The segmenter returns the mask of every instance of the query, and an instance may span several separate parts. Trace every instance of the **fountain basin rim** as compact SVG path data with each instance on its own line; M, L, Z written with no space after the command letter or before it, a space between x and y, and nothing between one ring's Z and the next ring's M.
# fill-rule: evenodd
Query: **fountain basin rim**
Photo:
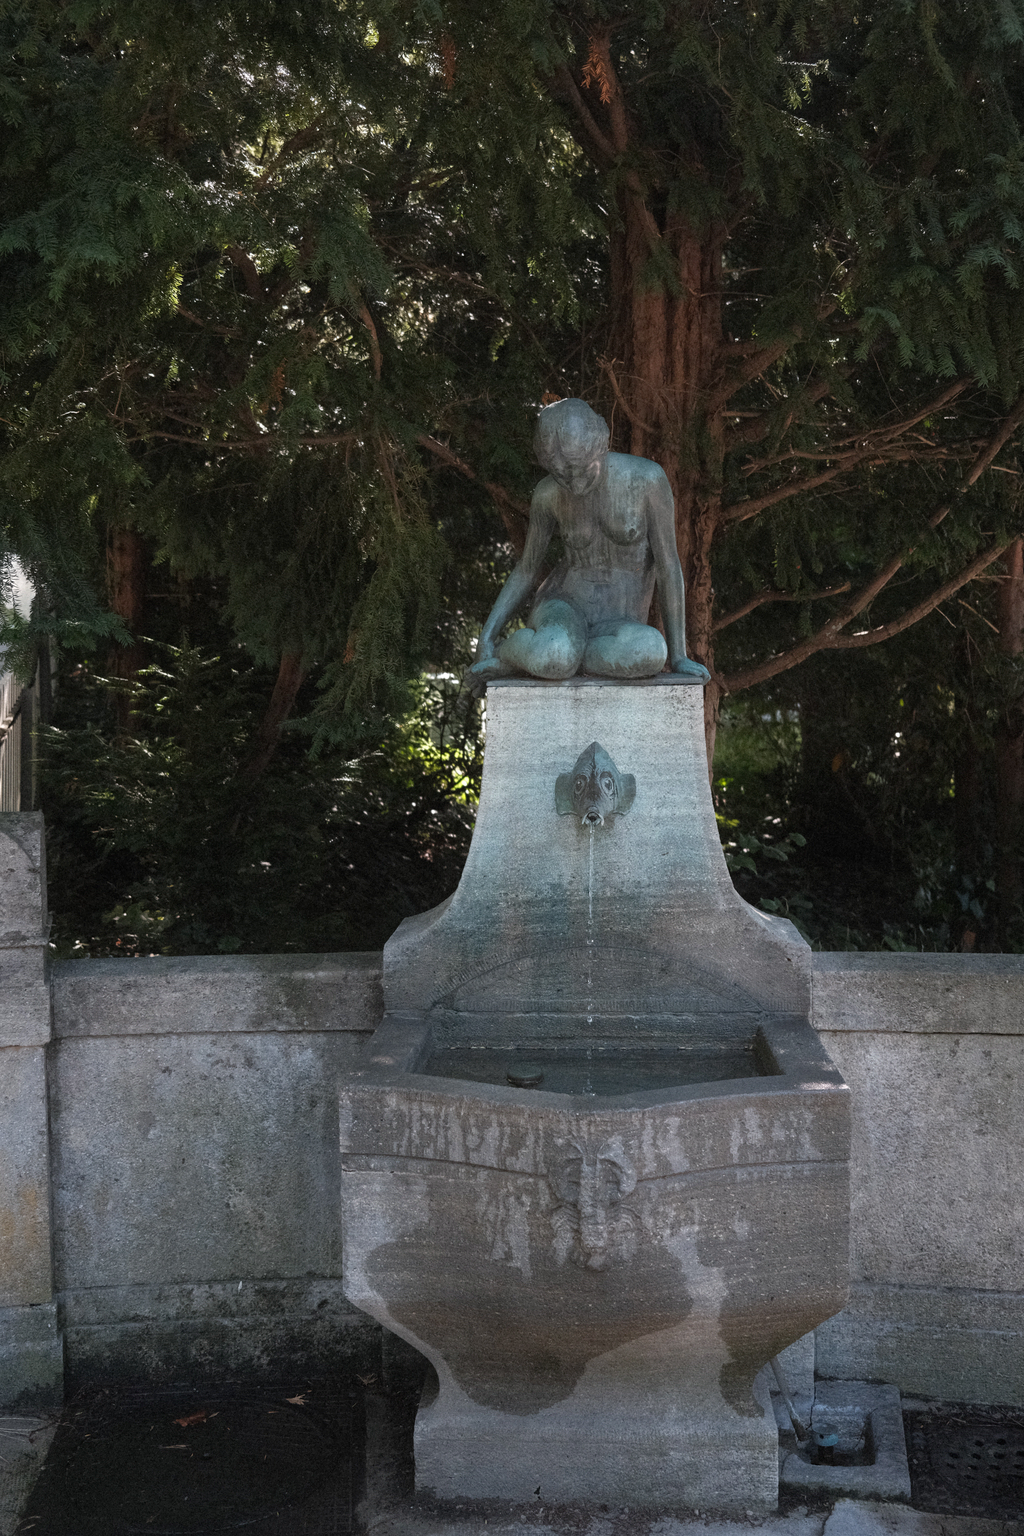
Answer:
M588 1114L651 1109L707 1100L772 1098L808 1094L850 1093L847 1084L828 1058L819 1038L808 1022L794 1019L760 1021L754 1035L757 1047L776 1068L768 1074L629 1091L619 1094L560 1093L541 1088L524 1088L428 1074L421 1069L434 1045L429 1015L404 1012L386 1017L373 1038L370 1062L353 1077L353 1088L395 1089L414 1097L427 1096L449 1102L481 1101L495 1105L523 1105Z

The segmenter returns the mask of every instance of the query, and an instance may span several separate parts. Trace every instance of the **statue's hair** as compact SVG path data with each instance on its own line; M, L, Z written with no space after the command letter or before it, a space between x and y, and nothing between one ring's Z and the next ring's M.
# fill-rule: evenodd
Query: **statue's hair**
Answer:
M609 430L605 421L582 399L566 398L544 407L538 415L534 438L534 453L542 464L551 449L565 444L567 439L593 450L594 455L608 450Z

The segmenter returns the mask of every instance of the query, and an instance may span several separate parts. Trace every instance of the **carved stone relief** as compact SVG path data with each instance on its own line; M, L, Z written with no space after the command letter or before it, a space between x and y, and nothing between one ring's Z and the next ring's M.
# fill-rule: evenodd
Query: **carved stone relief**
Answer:
M641 1234L639 1215L624 1203L637 1186L637 1173L618 1136L601 1141L557 1139L549 1162L548 1181L557 1204L551 1214L556 1259L561 1264L567 1260L593 1270L603 1270L614 1264L629 1261L635 1254Z
M610 756L598 742L594 740L580 755L571 773L559 775L556 780L555 797L556 810L559 815L575 815L586 828L603 825L606 819L627 813L635 797L636 783L634 775L620 773Z

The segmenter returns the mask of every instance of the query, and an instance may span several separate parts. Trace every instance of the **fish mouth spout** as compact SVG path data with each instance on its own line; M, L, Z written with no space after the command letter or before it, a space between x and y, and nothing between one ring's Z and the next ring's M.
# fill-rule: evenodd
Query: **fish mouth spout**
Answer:
M585 812L581 818L581 824L586 827L604 826L604 816L595 808L590 808Z

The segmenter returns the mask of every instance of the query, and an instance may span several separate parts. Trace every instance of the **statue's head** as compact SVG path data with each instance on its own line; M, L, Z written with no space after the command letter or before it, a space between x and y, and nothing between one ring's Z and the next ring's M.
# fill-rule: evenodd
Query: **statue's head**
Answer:
M578 495L585 494L597 484L609 444L609 432L606 422L582 399L571 398L561 400L543 408L539 414L534 437L534 451L539 462L559 483Z

